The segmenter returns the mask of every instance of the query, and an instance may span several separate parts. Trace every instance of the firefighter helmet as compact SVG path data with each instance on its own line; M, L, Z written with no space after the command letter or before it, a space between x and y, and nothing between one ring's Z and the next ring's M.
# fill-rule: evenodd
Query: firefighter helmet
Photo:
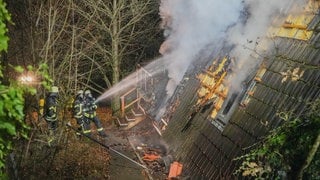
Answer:
M58 93L59 91L57 86L52 86L50 90L50 93Z
M85 90L84 94L87 95L91 94L91 91L89 90Z
M83 90L78 90L80 91L77 91L76 95L80 95L83 94Z
M89 90L85 90L84 95L86 98L92 98L92 95L90 90L88 89Z
M79 98L83 99L84 96L83 91L84 90L79 90L78 92L77 90L76 96L77 100Z

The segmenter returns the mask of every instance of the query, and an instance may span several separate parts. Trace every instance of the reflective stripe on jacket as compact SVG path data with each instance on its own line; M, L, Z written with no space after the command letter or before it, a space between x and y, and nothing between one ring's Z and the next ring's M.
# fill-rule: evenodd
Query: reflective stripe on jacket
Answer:
M49 95L46 99L45 106L44 118L48 121L56 121L57 119L57 104L58 104L57 100L57 96L53 95Z
M83 109L84 115L84 116L88 118L94 118L96 116L96 112L97 106L94 102L90 102L86 104L85 105Z
M74 110L74 117L77 118L82 118L83 116L83 105L81 103L77 103L76 105L75 103Z
M47 112L45 118L47 121L56 121L57 119L57 111L56 106L50 106L48 110L48 114Z

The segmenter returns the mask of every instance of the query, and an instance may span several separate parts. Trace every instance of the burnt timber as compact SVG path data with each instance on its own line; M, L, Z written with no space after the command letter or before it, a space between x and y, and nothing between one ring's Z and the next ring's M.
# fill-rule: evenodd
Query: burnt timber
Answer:
M177 90L174 98L179 100L178 104L170 115L170 119L166 128L162 133L163 137L172 149L176 158L184 164L184 173L192 179L219 179L223 178L227 179L234 178L233 173L238 164L233 159L247 152L248 148L256 142L269 131L277 127L281 124L281 119L277 116L277 112L290 111L299 116L308 108L307 104L320 97L320 15L316 14L304 29L297 27L297 32L295 36L287 36L280 31L274 38L277 45L273 50L274 54L268 58L264 59L261 65L257 70L256 76L249 81L246 89L234 102L233 109L227 121L223 120L222 126L212 123L209 111L196 111L190 115L190 111L197 105L197 99L195 95L201 85L201 81L190 74L186 77L187 81L183 81L183 88ZM307 31L305 37L298 35L302 30ZM212 122L219 121L218 115ZM296 28L284 26L281 28ZM188 122L191 115L192 121Z

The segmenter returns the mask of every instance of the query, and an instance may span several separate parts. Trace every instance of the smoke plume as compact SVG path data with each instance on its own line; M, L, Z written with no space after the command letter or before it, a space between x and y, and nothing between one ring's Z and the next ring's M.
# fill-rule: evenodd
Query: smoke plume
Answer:
M263 58L252 58L252 55L265 56L270 43L266 37L266 32L275 19L281 19L277 22L282 23L281 18L285 17L292 8L290 5L300 3L298 6L302 7L307 1L303 0L225 0L162 0L160 6L160 14L162 21L161 27L164 29L164 35L166 38L159 51L163 56L144 67L153 75L157 74L161 67L168 70L170 80L167 85L167 97L162 99L163 106L173 93L175 89L180 82L191 63L200 59L199 56L204 57L208 57L211 55L203 53L212 53L216 49L220 49L223 45L222 41L234 47L229 55L235 58L237 68L234 69L234 75L229 79L230 83L235 90L239 89L240 84L259 63L257 60ZM107 98L117 93L121 89L123 90L135 85L137 74L132 74L100 96L97 101ZM212 52L203 50L209 47L212 48ZM159 108L160 116L163 114L164 110Z
M181 80L188 67L193 61L198 60L199 53L201 52L200 56L208 56L207 54L203 54L202 50L207 48L210 45L214 45L212 49L219 49L222 45L222 40L229 45L234 47L229 55L235 58L236 64L233 76L229 79L232 90L239 91L242 83L246 78L260 62L262 58L252 58L250 55L254 54L260 56L264 56L267 52L269 44L266 35L268 28L271 24L276 22L275 19L280 20L277 22L284 23L281 18L285 17L290 9L292 9L291 5L299 3L304 4L304 0L245 0L241 1L237 0L229 0L225 1L217 0L162 0L160 7L160 15L162 19L162 26L166 40L162 45L159 51L163 56L163 60L167 62L170 81L167 86L167 99L170 97ZM160 117L164 110L160 109L157 117Z
M237 0L220 1L218 0L162 0L160 7L160 15L162 19L162 28L164 28L164 34L167 38L161 47L159 52L163 54L163 59L170 62L167 68L169 73L170 80L167 87L167 93L170 97L174 90L179 83L191 62L197 59L199 52L211 44L215 44L215 46L223 46L217 43L226 36L226 29L237 22L240 13L242 9L241 1Z
M244 9L240 15L240 19L236 25L228 29L228 35L227 42L236 46L230 53L230 55L236 58L237 65L231 80L232 85L234 90L240 90L240 84L255 68L260 62L264 58L269 56L268 51L272 48L269 48L272 42L271 38L265 37L267 36L267 32L270 26L280 26L284 22L284 18L288 15L289 12L292 13L293 7L292 8L293 2L296 6L301 7L306 2L302 0L267 0L269 1L261 0L245 0L243 6L244 4Z

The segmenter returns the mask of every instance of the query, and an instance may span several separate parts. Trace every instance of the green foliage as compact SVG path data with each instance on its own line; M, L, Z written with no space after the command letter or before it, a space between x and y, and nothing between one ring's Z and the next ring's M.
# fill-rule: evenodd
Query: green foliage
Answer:
M5 163L5 159L7 155L13 147L13 140L22 137L27 138L27 132L29 128L24 121L24 96L27 94L33 95L36 93L36 89L26 84L21 83L16 80L9 80L9 85L4 85L0 80L0 179L7 177L4 172ZM9 39L6 34L7 33L6 22L10 22L10 15L6 9L6 4L1 0L0 1L0 51L7 51ZM48 75L48 69L47 65L41 64L37 71L33 69L35 68L31 66L27 66L28 72L34 70L34 74L38 76L43 76L43 81L49 81L49 83L51 79ZM16 72L20 74L25 72L24 68L20 66L12 67ZM9 79L9 77L4 77L4 74L2 72L4 66L0 65L0 78L4 78Z
M14 67L14 70L19 73L23 73L24 72L24 68L21 66L18 66Z
M11 21L11 17L9 13L6 8L6 3L1 0L0 1L0 51L7 50L8 45L8 41L9 39L6 34L8 31L7 27L6 26L6 22L10 22Z
M10 80L10 85L3 85L0 80L0 178L6 175L4 174L5 160L6 156L13 148L12 144L13 140L22 137L26 139L29 128L24 122L25 116L24 112L25 108L25 95L35 95L37 91L32 85L28 84L24 84L16 80ZM33 74L36 78L43 79L39 82L35 82L44 85L45 89L50 87L48 86L52 81L48 73L48 66L45 64L41 64L37 69L31 65L27 67L29 74ZM26 72L21 66L17 66L12 68L21 75Z
M29 91L29 88L25 87L20 87L16 85L5 86L0 84L0 167L2 171L5 165L5 158L8 153L12 148L12 142L13 138L27 137L27 132L28 128L24 122L24 99L23 94Z
M52 85L53 81L49 74L49 66L47 64L43 63L42 62L39 66L38 70L36 71L37 75L41 77L42 79L43 80L39 83L46 89L50 89L50 88ZM33 69L33 67L32 66L28 66L28 69Z
M279 127L273 130L268 136L246 155L237 158L241 163L240 167L236 170L235 174L240 174L243 176L253 177L257 179L281 179L285 176L296 179L297 173L305 162L308 156L308 154L316 138L320 132L320 98L310 105L308 112L303 116L299 118L291 117L291 113L279 113L279 117L283 119L283 124ZM319 152L317 152L311 164L304 173L304 177L313 179L317 177L319 178L319 171L320 167Z
M17 81L10 80L10 85L4 85L0 83L0 174L2 177L4 170L5 164L5 160L6 156L10 151L13 148L12 145L13 140L22 137L27 139L27 135L29 127L25 124L24 119L25 116L24 111L24 95L28 94L33 95L36 93L36 89L26 84L22 84ZM15 67L14 69L19 72L24 72L23 68L19 67Z
M11 136L15 136L17 134L16 130L16 126L17 122L22 121L23 116L20 116L24 113L19 111L23 105L23 99L21 102L21 95L13 89L4 85L0 84L0 125L1 123L0 130L0 167L2 170L5 165L5 157L8 152L12 147ZM0 51L7 50L8 44L8 38L6 35L7 31L6 25L6 21L10 20L10 15L6 9L6 4L1 0L0 1ZM0 66L0 77L3 77L2 66Z
M8 86L0 83L0 172L0 176L2 176L3 171L2 171L5 165L5 158L12 148L12 141L20 137L27 138L27 135L29 128L24 122L25 116L24 112L25 108L25 95L34 95L37 93L36 88L32 87L33 84L25 84L16 80L10 80L10 85ZM39 64L41 65L37 68L30 66L27 67L29 74L33 74L37 78L42 79L36 83L49 85L52 80L48 74L48 66L45 64ZM24 68L20 66L12 67L18 74L22 75L26 72ZM45 88L49 88L49 86L44 86Z

